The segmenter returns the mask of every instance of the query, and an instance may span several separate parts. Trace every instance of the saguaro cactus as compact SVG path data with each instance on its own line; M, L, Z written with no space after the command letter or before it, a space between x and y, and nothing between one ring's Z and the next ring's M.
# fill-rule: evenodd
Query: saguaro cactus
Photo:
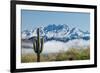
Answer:
M33 47L33 48L35 52L37 55L37 62L40 62L40 54L43 50L44 39L42 38L40 38L40 29L38 27L37 32L37 36L35 40L34 38Z

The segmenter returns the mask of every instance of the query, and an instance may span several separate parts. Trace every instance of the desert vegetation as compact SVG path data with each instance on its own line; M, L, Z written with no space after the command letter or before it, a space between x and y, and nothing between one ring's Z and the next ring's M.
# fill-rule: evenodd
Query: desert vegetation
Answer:
M79 48L81 49L74 48L70 48L66 51L61 50L59 53L51 53L45 54L41 53L40 58L41 56L40 61L41 62L47 62L51 61L49 62L54 61L66 61L71 60L69 61L78 60L86 60L90 59L90 48L89 47L87 48ZM33 62L37 62L37 58L36 54L22 54L21 58L21 62L24 63Z

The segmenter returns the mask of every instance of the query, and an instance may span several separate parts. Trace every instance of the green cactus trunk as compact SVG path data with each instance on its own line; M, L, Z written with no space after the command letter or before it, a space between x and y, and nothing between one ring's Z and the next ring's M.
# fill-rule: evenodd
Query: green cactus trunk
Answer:
M38 27L37 32L37 37L38 38L34 39L33 46L33 48L35 52L37 55L37 62L40 62L40 55L43 50L44 39L42 38L40 38L40 31Z

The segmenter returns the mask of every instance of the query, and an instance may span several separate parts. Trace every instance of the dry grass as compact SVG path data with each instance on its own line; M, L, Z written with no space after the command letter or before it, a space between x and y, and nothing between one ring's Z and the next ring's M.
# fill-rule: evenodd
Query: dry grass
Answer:
M51 61L49 62L54 61L63 61L67 60L65 61L70 60L85 60L90 59L90 48L88 48L82 49L84 48L79 49L73 48L71 48L67 51L61 51L58 53L45 54L41 54L41 56L40 61L43 62L47 62ZM37 57L36 56L35 54L25 54L27 55L22 55L21 60L22 63L35 62L36 62Z

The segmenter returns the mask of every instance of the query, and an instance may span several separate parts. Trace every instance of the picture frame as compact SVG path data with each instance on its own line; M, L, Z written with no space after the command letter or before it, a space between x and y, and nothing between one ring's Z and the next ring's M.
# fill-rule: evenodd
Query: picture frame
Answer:
M37 71L54 70L69 69L73 69L86 68L97 67L97 6L93 5L88 5L72 4L54 3L41 2L27 1L11 1L11 36L10 38L11 42L10 47L11 45L11 58L10 65L11 63L10 70L12 72L22 72ZM38 25L40 21L41 24L43 24L42 22L45 21L44 24L46 24L42 26L44 26L50 23L51 24L54 24L54 22L53 20L57 21L55 23L58 24L64 24L70 21L69 19L72 19L71 22L78 23L77 22L76 18L78 19L78 15L79 15L79 17L83 16L84 20L88 18L88 21L85 22L89 23L88 22L90 23L87 25L84 24L83 27L81 24L79 28L82 29L86 29L90 31L89 34L89 45L90 51L89 49L90 54L89 55L89 59L83 60L78 58L79 59L77 62L76 58L72 57L73 56L67 58L70 60L66 61L67 60L62 61L58 60L57 62L58 58L54 59L54 61L53 62L49 61L44 62L40 62L39 57L38 59L37 57L37 62L31 63L25 61L26 63L25 62L24 64L24 60L21 60L23 55L22 56L23 49L20 49L23 47L22 43L23 45L22 36L23 38L22 31L25 29L23 28L31 29L31 27L35 28L33 27L37 26L41 26L43 25ZM24 23L28 23L30 22L34 23L34 25L32 27L31 25L31 23L27 25L27 24ZM66 17L65 17L63 15L67 16L67 13L69 13L69 15L68 20ZM28 16L33 16L35 19L31 17L29 20ZM75 17L75 22L72 20L73 16ZM73 26L75 25L76 27L80 25L75 24L71 26ZM54 29L54 26L54 25L53 25L51 26L52 28L50 29ZM84 22L86 21L80 20L81 21L80 23ZM58 28L58 25L55 25L56 27L55 28ZM63 18L66 18L67 19L66 21L62 21L66 19ZM74 15L77 12L76 17ZM54 17L54 15L57 15L57 17ZM42 17L45 17L43 21ZM27 19L25 19L25 14L26 16ZM26 36L23 36L25 37L24 42L26 38ZM51 16L52 19L49 19L50 17ZM40 20L35 20L36 18L38 19ZM63 29L66 26L64 25ZM74 36L73 39L76 39ZM50 46L48 47L51 47L50 43L49 44ZM30 19L34 19L33 21ZM35 22L36 23L38 24L35 25ZM43 41L46 42L47 40ZM54 55L56 54L51 53ZM59 20L60 16L61 18ZM30 27L27 27L29 26L30 24ZM66 42L65 40L64 44ZM44 16L41 15L43 14ZM72 18L69 17L71 17L72 15ZM56 45L57 41L55 44ZM25 45L24 47L28 44ZM61 58L62 60L62 55ZM59 18L57 18L58 16ZM47 18L48 20L46 20ZM65 31L67 31L66 29ZM56 40L58 40L57 38ZM38 57L38 55L36 56ZM38 17L39 16L41 17ZM38 32L38 29L37 30ZM25 51L24 52L25 54ZM51 60L51 57L50 58Z

